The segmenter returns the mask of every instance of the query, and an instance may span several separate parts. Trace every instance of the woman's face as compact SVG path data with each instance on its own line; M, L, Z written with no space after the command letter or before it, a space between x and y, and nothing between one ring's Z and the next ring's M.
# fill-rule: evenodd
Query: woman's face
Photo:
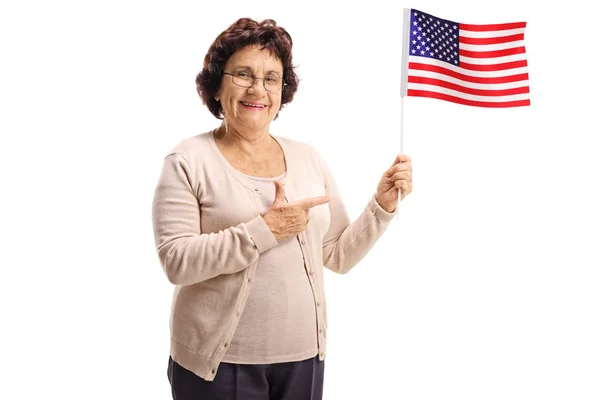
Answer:
M275 118L280 108L281 100L281 92L272 92L265 90L262 79L257 79L251 88L240 87L233 83L231 75L223 75L220 88L215 98L221 102L224 118L227 123L237 130L255 131L268 130L269 123ZM246 72L259 78L272 77L283 78L283 67L281 61L266 49L261 50L255 46L248 46L237 51L226 62L224 72L235 74L241 72Z

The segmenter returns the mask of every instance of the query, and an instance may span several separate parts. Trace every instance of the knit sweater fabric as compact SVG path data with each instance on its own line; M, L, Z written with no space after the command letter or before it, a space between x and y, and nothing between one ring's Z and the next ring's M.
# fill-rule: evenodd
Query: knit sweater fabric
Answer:
M207 381L213 380L234 336L248 300L261 255L279 245L262 216L265 212L264 195L258 185L231 166L218 148L211 131L181 140L165 157L152 202L152 218L155 243L160 263L169 281L175 285L172 302L170 322L171 341L170 354L176 362ZM292 139L271 135L282 148L286 163L286 174L280 181L285 187L285 200L290 203L307 198L326 195L331 199L328 203L311 208L309 212L309 222L305 230L292 239L299 245L316 312L317 349L320 361L326 357L327 311L322 267L337 273L346 273L361 261L386 229L396 212L389 213L379 206L373 195L355 222L350 221L334 179L324 160L313 146Z

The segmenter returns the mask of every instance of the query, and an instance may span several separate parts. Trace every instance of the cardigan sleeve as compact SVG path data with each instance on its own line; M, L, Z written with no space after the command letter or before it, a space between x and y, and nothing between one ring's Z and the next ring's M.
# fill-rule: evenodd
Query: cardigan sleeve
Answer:
M170 282L177 285L188 285L198 283L223 274L230 274L245 269L256 261L261 253L277 245L277 241L261 216L256 217L250 221L233 226L215 233L201 233L200 228L201 213L198 200L195 194L191 168L183 156L177 153L173 153L165 157L159 180L155 190L152 205L152 219L155 243L161 265Z
M373 195L363 212L354 222L350 222L348 215L334 178L322 157L317 153L322 172L325 179L326 193L330 199L329 205L330 213L330 226L323 239L322 247L323 265L336 273L346 273L351 269L364 257L387 228L395 213L389 213L379 206Z

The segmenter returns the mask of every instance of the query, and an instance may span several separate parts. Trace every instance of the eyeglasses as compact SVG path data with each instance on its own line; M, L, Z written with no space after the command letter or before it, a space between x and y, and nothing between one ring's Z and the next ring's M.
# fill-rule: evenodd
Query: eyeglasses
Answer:
M264 78L259 78L248 72L244 71L241 71L232 73L223 72L223 74L232 76L232 82L236 85L241 87L248 88L252 87L257 79L263 79L263 86L267 91L276 93L282 91L284 86L288 84L281 78L273 76L268 76Z

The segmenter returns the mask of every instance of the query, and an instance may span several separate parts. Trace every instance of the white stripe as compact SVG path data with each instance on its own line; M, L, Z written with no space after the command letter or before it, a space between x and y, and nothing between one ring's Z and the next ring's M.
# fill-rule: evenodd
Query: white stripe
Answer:
M493 102L501 102L512 101L525 100L530 98L529 93L520 94L516 95L500 96L480 96L467 94L453 90L437 86L432 85L418 84L408 82L408 90L414 89L417 90L422 90L445 94L448 95L474 101Z
M515 61L518 61L526 59L526 53L517 54L508 56L490 58L475 58L460 56L460 61L463 62L473 64L483 65L498 64Z
M481 45L476 45L460 43L459 46L462 49L472 51L492 51L508 49L512 48L516 48L525 46L525 42L522 40L515 41L504 43L493 44Z
M416 76L442 80L448 82L469 88L483 90L502 90L528 86L528 80L524 80L512 82L505 83L491 84L485 84L469 82L458 79L442 74L429 71L415 70L410 70L410 76Z
M511 29L507 30L491 31L469 31L461 27L459 30L459 36L478 38L482 38L497 37L507 36L524 33L526 28Z
M480 77L500 77L513 75L525 73L528 73L528 68L524 67L495 71L474 71L468 70L455 66L448 64L448 63L426 57L409 56L409 62L422 63L422 64L433 65L445 68L453 71L459 73L471 76ZM410 73L415 70L409 70L409 74Z

